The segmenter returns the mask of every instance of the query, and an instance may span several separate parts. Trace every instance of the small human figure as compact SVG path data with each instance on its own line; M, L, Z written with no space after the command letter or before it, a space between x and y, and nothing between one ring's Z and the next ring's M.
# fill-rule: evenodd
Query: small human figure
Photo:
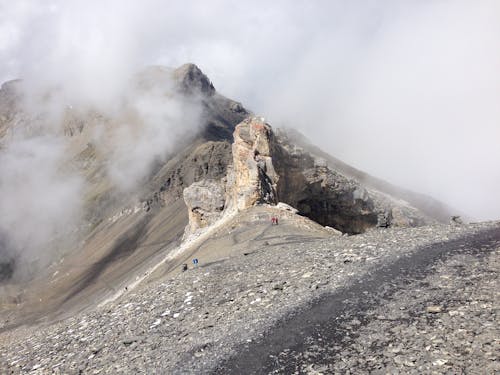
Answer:
M276 215L275 220L275 225L278 225L278 218Z
M276 224L275 223L275 217L273 216L272 215L271 220L272 225Z

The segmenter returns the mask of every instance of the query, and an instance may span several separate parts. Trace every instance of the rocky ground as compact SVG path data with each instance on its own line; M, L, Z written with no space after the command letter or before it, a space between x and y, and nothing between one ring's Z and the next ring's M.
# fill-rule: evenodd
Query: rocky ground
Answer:
M273 242L257 251L242 254L139 287L106 306L46 326L24 327L2 333L0 337L0 363L3 373L149 373L370 373L443 373L492 374L499 372L498 291L499 250L500 246L499 222L466 225L439 225L407 229L382 229L355 236L309 239L284 232L282 242ZM247 356L250 351L260 355L259 361Z

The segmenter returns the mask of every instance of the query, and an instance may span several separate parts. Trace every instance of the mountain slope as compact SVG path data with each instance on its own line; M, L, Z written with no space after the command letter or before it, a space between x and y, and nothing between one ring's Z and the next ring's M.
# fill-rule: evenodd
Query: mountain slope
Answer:
M64 107L58 127L47 126L49 116L44 113L32 114L23 103L22 80L4 84L0 92L0 145L2 152L8 152L10 144L18 139L36 138L46 130L64 140L65 153L56 173L73 173L83 180L81 217L77 225L58 225L59 235L32 250L21 247L13 248L10 240L1 244L0 251L3 278L0 282L0 301L9 325L41 318L68 316L78 310L91 307L125 289L133 281L140 278L181 244L183 236L196 236L210 228L205 219L210 212L192 202L184 202L186 189L196 183L220 187L224 205L213 217L218 218L233 214L235 222L247 222L245 210L262 203L274 205L281 201L298 209L298 213L322 225L310 222L307 237L331 235L332 231L321 226L329 226L349 234L361 233L377 226L415 226L442 220L446 215L429 210L419 210L422 198L409 192L394 194L396 188L355 170L316 149L300 148L298 137L275 132L262 119L255 117L240 104L218 94L209 79L192 63L174 70L152 66L135 76L133 88L120 112L109 114L90 108ZM154 278L168 273L189 260L186 254L199 256L212 262L242 251L251 244L260 246L258 228L251 226L252 230L239 234L245 241L228 242L223 235L220 243L228 247L218 254L209 241L170 260L163 270L156 270ZM199 113L193 118L183 114L167 133L176 141L162 146L146 163L136 164L155 144L155 138L165 130L164 115L173 116L175 112L163 112L150 123L151 106L168 109L173 104L185 112ZM305 219L294 214L289 224L298 228ZM130 125L131 140L122 135L124 125ZM183 132L182 124L196 122L194 129ZM146 101L148 111L143 112L136 104ZM138 151L132 148L136 143L145 145ZM212 194L208 189L202 190L203 194ZM143 138L150 130L154 130L149 137ZM6 239L10 233L2 228ZM214 233L214 244L220 234ZM128 140L123 151L123 139ZM401 197L410 197L406 203Z

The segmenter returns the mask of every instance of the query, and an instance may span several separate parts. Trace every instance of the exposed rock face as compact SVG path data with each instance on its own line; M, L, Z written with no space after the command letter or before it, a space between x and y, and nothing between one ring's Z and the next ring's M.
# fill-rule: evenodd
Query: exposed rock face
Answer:
M148 173L134 191L124 192L109 178L107 164L114 146L110 136L129 114L107 115L91 108L68 107L61 113L61 126L52 129L69 142L63 167L75 172L85 180L85 190L82 199L82 226L74 238L56 239L61 251L50 268L34 282L22 289L30 292L20 299L37 309L50 311L54 307L61 311L80 307L81 301L96 301L124 282L158 255L176 245L181 238L190 219L189 232L210 225L229 209L245 208L260 203L275 204L280 201L294 208L282 210L283 215L294 215L293 210L298 208L298 213L343 232L358 233L376 225L379 214L386 214L388 226L412 226L426 223L428 219L421 214L421 204L397 201L394 196L410 202L409 198L399 196L385 184L367 184L367 175L357 172L320 150L304 146L298 141L273 132L261 119L253 117L242 105L217 93L209 79L194 64L187 64L177 69L158 67L147 68L131 80L139 94L148 93L184 96L183 101L198 103L201 111L199 131L176 144L170 155L157 159L148 168ZM37 113L29 113L23 105L23 81L12 81L0 87L0 149L15 134L41 135L47 119ZM22 261L12 262L0 254L0 274L8 279ZM103 129L107 132L96 140L96 129ZM435 201L430 201L429 208L435 208ZM428 210L433 218L435 210ZM444 217L448 222L451 212ZM139 131L142 122L136 124ZM38 302L43 296L44 304Z
M367 190L356 181L348 178L328 168L327 163L324 159L315 157L301 148L287 142L287 138L279 137L275 148L275 154L279 156L274 159L274 163L280 177L277 189L280 200L298 209L300 213L307 216L323 225L332 227L343 232L352 233L361 233L377 224L377 209L371 196Z
M301 214L305 215L323 225L332 227L341 231L353 234L361 233L372 227L380 227L399 226L404 227L421 225L436 222L405 201L390 196L372 188L363 185L360 181L341 172L329 161L322 157L318 157L300 147L288 138L288 133L280 131L277 137L277 143L274 154L278 156L273 161L280 178L277 188L279 199L297 208Z
M224 188L220 182L208 180L203 180L195 183L184 189L183 194L184 200L188 208L189 222L186 232L187 234L195 232L197 229L205 227L212 224L219 219L225 206L225 192Z
M235 128L234 137L234 142L232 146L233 162L232 178L228 178L229 185L228 188L230 199L237 209L244 209L250 207L258 203L264 203L277 204L277 195L276 190L279 177L274 168L273 163L272 152L274 140L271 127L258 118L253 117L243 121Z
M357 181L329 168L328 163L324 158L319 158L288 142L286 138L276 137L270 126L259 117L249 117L236 126L233 136L232 153L232 165L227 165L225 193L222 192L222 182L217 184L217 189L212 181L193 185L184 196L190 211L189 231L191 232L212 222L219 217L222 210L216 207L242 210L258 204L266 203L275 205L279 201L292 207L300 214L308 217L322 225L331 227L339 231L352 234L363 233L369 228L397 226L404 227L421 225L431 221L427 217L406 202L391 197L375 190L366 188ZM219 200L218 206L213 204L216 195ZM203 204L201 196L206 196L208 201ZM194 197L196 193L201 194L199 198ZM196 207L204 207L201 211Z
M288 196L297 200L295 204L301 213L308 216L322 225L327 225L335 228L343 232L354 233L362 233L367 229L376 225L377 221L377 214L375 210L373 201L366 190L356 182L323 167L314 167L304 171L303 174L307 181L300 191L300 197L296 198L296 192L290 192Z
M227 176L217 181L213 180L204 180L194 183L184 190L183 196L189 211L189 223L186 229L186 234L194 233L198 229L214 223L220 217L224 208L242 210L261 203L276 204L277 200L276 188L279 177L274 169L272 155L272 151L275 146L274 136L270 127L261 118L251 117L246 119L236 126L234 133L234 141L232 145L232 164L227 169Z
M181 66L174 71L174 78L178 83L180 89L184 92L189 94L198 93L208 96L215 94L215 89L213 85L205 74L194 64L189 63Z

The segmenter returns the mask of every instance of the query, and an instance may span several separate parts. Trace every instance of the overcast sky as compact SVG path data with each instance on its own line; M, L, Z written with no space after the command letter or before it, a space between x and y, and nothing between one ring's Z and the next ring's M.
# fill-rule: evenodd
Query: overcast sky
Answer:
M276 126L295 126L326 151L363 170L394 183L431 195L477 218L500 218L500 2L496 0L334 1L166 1L152 0L46 1L0 0L0 81L21 77L30 81L34 90L50 84L66 85L68 102L84 99L106 103L124 88L126 77L147 64L176 66L188 61L196 63L212 80L219 92L241 102Z

